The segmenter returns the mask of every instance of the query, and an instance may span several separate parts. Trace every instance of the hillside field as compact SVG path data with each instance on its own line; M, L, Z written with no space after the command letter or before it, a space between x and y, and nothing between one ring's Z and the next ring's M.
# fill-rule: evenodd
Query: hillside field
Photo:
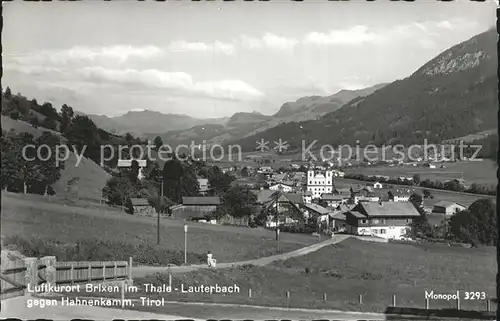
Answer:
M65 162L65 167L61 172L61 177L53 186L57 195L63 198L71 196L67 194L67 182L74 178L78 178L78 182L73 189L77 197L72 196L74 198L99 202L101 198L102 189L105 185L107 180L112 176L90 159L84 157L77 167L77 156L71 151L68 158ZM2 129L8 131L13 128L16 132L26 132L31 134L36 137L40 136L45 130L61 137L62 144L66 144L66 139L58 133L41 127L35 128L28 123L23 121L15 120L9 117L1 117Z
M397 187L402 189L407 188L411 188L420 191L422 191L426 189L430 191L433 197L430 201L425 201L424 205L427 205L429 203L433 204L441 200L445 201L454 202L461 204L467 207L477 200L483 198L487 198L491 199L495 201L497 197L486 195L480 195L457 192L444 190L438 190L419 187L412 187L400 185ZM335 186L340 188L360 185L363 186L366 182L357 180L345 179L335 179Z
M367 175L382 175L391 177L420 175L422 180L428 179L430 180L445 181L450 179L461 178L465 179L468 183L474 183L484 185L497 185L496 171L498 167L494 161L485 159L479 162L472 161L468 162L443 163L447 168L440 168L438 163L435 169L422 167L402 166L377 166L353 168L346 170L346 173L359 173Z
M93 208L88 208L69 206L43 200L43 196L21 195L9 193L2 193L2 237L20 236L24 238L37 237L46 240L52 240L56 239L63 244L74 244L79 240L99 240L119 242L132 245L148 244L156 248L157 234L156 219L131 215L104 206ZM273 255L278 252L277 245L274 232L269 230L206 224L189 222L188 241L188 252L205 256L208 251L212 252L219 262L230 262L250 259ZM161 221L161 239L160 248L175 251L184 251L184 221L165 219ZM317 242L317 238L307 235L281 233L280 247L283 252L291 251Z

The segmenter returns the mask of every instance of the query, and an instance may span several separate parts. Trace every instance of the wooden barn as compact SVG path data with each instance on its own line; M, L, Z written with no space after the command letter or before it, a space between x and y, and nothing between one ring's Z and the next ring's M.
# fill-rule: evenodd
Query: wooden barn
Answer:
M173 207L171 209L172 214L172 218L189 220L199 218L203 218L215 212L221 203L219 197L203 196L198 196L194 197L182 197L182 205Z

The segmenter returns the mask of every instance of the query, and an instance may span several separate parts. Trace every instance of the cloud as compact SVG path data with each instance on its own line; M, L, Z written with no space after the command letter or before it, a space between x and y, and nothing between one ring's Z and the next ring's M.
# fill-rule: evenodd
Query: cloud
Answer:
M385 27L371 27L363 25L359 25L344 29L333 30L327 33L319 32L310 32L302 40L302 44L331 45L349 45L353 46L367 44L392 44L404 40L419 40L415 42L427 48L435 48L435 41L430 38L442 37L443 32L461 29L466 30L475 26L478 22L459 19L452 20L415 22Z
M46 66L30 65L5 64L4 69L6 71L11 71L20 73L28 75L37 76L44 75L50 73L54 74L57 73L59 74L62 73L62 70L58 68Z
M170 93L185 96L197 96L231 100L251 100L260 98L265 95L242 80L228 80L204 82L197 82L193 80L192 76L184 72L166 72L154 69L143 70L129 69L108 69L98 66L81 68L76 72L87 80L97 82L106 82L117 83L125 85L140 86L153 89L167 89Z
M286 50L294 48L299 42L296 39L283 37L267 32L261 38L257 38L251 37L245 35L241 36L241 42L242 46L251 49L258 49L265 48L281 50Z
M454 29L453 25L448 21L441 21L436 24L438 28L446 29L450 30Z
M117 46L101 47L96 47L76 46L68 49L60 50L45 50L37 53L21 54L14 54L8 55L15 61L22 64L35 64L40 65L48 63L59 64L64 64L78 62L93 62L98 59L103 59L121 63L125 62L131 58L139 58L146 59L160 55L163 51L159 48L155 46L148 46L136 47L129 45L115 45Z
M234 54L235 50L234 45L229 43L225 43L218 41L212 43L196 42L189 42L182 40L176 41L171 43L168 48L172 51L182 51L189 52L187 51L196 52L213 52L225 54L230 55Z
M369 31L367 26L359 25L346 29L334 30L329 33L312 32L306 35L303 41L305 44L309 44L330 45L336 44L359 45L365 43L378 43L383 41L385 37L382 35Z

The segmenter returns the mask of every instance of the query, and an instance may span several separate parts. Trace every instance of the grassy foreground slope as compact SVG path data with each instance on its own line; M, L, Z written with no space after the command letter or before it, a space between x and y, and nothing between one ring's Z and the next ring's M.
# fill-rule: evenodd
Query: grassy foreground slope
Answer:
M179 287L182 283L186 289L189 285L238 285L241 289L240 293L227 295L188 293L166 293L166 300L178 300L235 303L274 306L314 308L325 308L358 311L382 312L392 304L392 295L396 294L398 306L415 307L423 308L425 304L425 291L434 291L434 293L455 293L460 290L462 309L486 310L486 300L464 300L464 291L472 291L485 292L488 298L495 298L496 256L496 249L492 247L472 249L435 244L416 245L366 242L351 238L341 243L321 249L308 255L279 262L263 267L248 266L222 270L205 270L173 275L173 287ZM456 308L456 300L430 300L430 308ZM137 284L150 283L169 283L167 274L135 280ZM248 297L248 289L252 289L252 298ZM363 295L363 303L359 304L359 295ZM290 291L290 299L286 298L285 292ZM323 293L327 294L327 300L323 302Z
M85 240L89 242L110 242L110 246L118 246L117 242L125 247L129 245L140 246L146 246L156 248L156 234L157 228L155 219L126 214L106 207L88 208L69 206L44 201L43 196L2 193L2 236L7 237L21 236L25 238L35 237L39 240L50 240L57 239L61 245L68 244L74 246L78 241ZM202 255L204 261L207 251L211 251L219 262L231 262L268 256L278 253L277 243L274 238L274 232L266 230L195 223L190 222L187 241L189 253ZM161 238L160 249L184 252L184 221L166 219L161 222ZM281 251L288 252L317 242L317 238L307 235L281 233ZM110 253L104 258L90 257L94 260L114 259L112 255L128 255L124 253ZM142 264L160 262L158 258L147 258Z

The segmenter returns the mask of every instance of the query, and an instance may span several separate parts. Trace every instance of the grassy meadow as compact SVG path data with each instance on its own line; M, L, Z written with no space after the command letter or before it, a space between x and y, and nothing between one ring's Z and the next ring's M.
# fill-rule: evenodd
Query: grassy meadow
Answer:
M128 250L96 252L92 260L119 259L111 257L114 252L129 256L137 255L140 249L148 248L155 256L139 260L134 259L137 263L154 265L165 263L165 258L160 256L166 251L184 254L184 221L162 219L160 227L161 243L157 246L157 230L156 219L131 215L103 206L96 205L89 208L48 202L48 197L7 193L2 193L2 239L7 238L18 237L16 242L28 243L30 248L43 248L47 251L54 251L50 246L75 246L80 243L99 245L112 247L116 249L121 247ZM274 232L269 230L205 224L188 222L187 251L192 254L196 261L191 263L199 263L202 256L205 261L207 251L211 251L219 262L231 262L269 256L279 252ZM285 253L317 242L317 238L308 235L281 233L280 250ZM36 245L41 242L49 243L53 245ZM131 245L135 250L130 250ZM46 255L51 253L40 253Z
M382 175L391 177L420 175L422 180L428 179L436 181L444 181L457 178L463 178L468 182L483 185L497 185L496 171L498 167L494 161L485 159L479 162L471 161L467 162L443 163L447 168L439 168L439 164L434 169L431 168L406 166L377 166L353 168L346 171L348 173L358 173L368 175Z
M160 294L167 300L217 302L273 306L328 309L373 312L382 312L392 304L392 296L396 294L397 306L414 307L425 307L425 291L433 291L437 293L455 293L460 290L462 309L473 310L486 310L486 300L464 300L464 291L474 291L485 292L489 298L495 297L496 288L495 279L497 270L496 259L496 249L492 247L469 249L461 247L452 247L440 244L424 244L420 245L364 242L356 239L349 239L341 243L327 247L308 255L274 263L266 267L245 266L229 269L203 270L181 274L173 274L173 287L196 285L236 285L240 287L240 293L224 295L219 294L177 293ZM168 282L168 275L158 274L134 280L137 285L148 283L160 284ZM430 308L456 308L456 301L430 300ZM131 298L143 296L144 291L136 294L130 294ZM252 289L252 298L248 297L248 289ZM359 303L359 295L363 295L363 304ZM286 291L290 292L290 297L286 298ZM326 292L326 301L322 299ZM151 294L152 299L157 295Z

